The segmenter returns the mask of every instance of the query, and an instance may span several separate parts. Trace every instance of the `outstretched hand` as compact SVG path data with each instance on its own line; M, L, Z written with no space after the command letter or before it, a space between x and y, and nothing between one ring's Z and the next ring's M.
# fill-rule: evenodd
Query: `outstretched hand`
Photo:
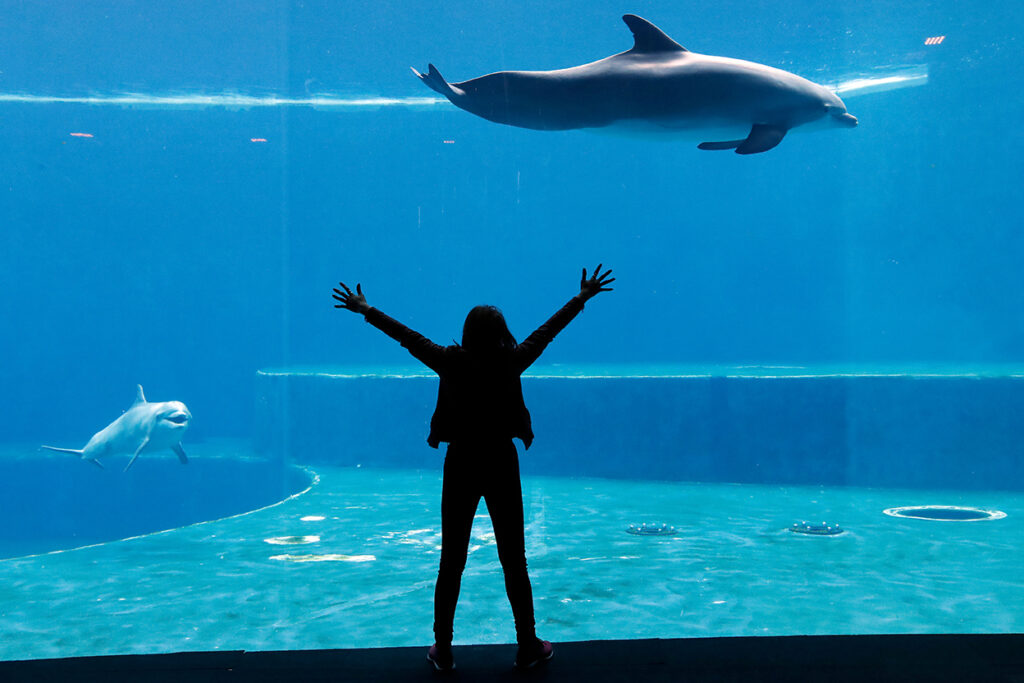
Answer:
M580 294L586 301L601 292L612 291L614 289L607 286L616 280L609 277L612 271L609 269L602 274L601 269L603 264L599 264L594 270L592 277L587 278L587 269L583 269L580 285Z
M339 282L340 289L334 288L332 297L340 303L335 304L335 308L344 308L360 314L364 313L370 308L361 290L361 284L357 284L356 291L354 294L344 283Z

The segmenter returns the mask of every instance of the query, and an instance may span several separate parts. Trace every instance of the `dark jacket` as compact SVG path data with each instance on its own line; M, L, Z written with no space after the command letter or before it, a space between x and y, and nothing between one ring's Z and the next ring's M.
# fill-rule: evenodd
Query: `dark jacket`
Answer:
M577 295L521 343L511 352L486 358L468 352L460 345L440 346L374 308L370 308L364 315L367 321L400 343L416 358L440 376L437 404L431 422L428 444L436 449L441 442L465 440L519 437L528 449L534 439L530 415L524 403L520 375L535 361L554 338L584 308L584 299Z

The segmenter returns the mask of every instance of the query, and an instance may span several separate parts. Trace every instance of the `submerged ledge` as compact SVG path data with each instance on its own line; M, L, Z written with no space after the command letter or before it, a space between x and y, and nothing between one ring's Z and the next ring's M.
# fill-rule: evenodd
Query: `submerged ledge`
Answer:
M692 379L719 377L736 378L792 379L807 378L879 378L902 377L940 378L1024 378L1024 365L1012 364L961 365L930 365L908 366L818 364L814 365L730 365L724 364L702 365L670 364L553 364L533 366L524 373L523 378L544 379L638 379L659 378ZM345 379L360 378L436 378L436 374L423 366L400 365L396 366L345 366L266 368L256 372L259 377L316 377Z
M572 366L540 366L524 377L523 388L537 440L520 459L523 474L670 481L702 481L790 485L836 485L974 490L1021 490L1024 486L1024 461L1019 456L1019 406L1024 405L1024 374L1019 367L916 368L887 373L883 368L746 366L687 368L676 366ZM425 446L437 393L436 376L419 368L273 368L258 373L254 448L269 457L296 463L438 469L445 453Z

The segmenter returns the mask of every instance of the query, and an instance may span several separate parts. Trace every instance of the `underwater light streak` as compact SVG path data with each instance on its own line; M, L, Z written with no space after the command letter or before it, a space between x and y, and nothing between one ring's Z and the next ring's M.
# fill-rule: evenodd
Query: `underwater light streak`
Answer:
M306 98L289 98L274 96L255 96L225 93L212 95L196 94L158 95L135 93L112 95L67 96L38 95L11 93L0 93L0 103L45 104L82 104L86 105L159 108L217 107L228 108L304 107L345 109L350 108L405 107L411 108L430 107L440 104L449 105L446 99L431 97L382 97L378 96L356 97L321 96Z
M349 110L387 108L423 109L452 106L447 99L435 97L403 97L322 95L304 98L292 98L273 95L259 96L234 93L208 94L177 94L161 95L141 93L77 96L41 95L18 93L0 93L0 103L25 104L73 104L95 106L111 106L162 109L189 108L210 108L243 109L281 107L307 107L317 109ZM900 67L898 71L891 67L873 70L876 75L852 77L832 82L828 87L845 97L927 84L928 77L927 65Z
M886 75L868 76L852 78L830 85L831 89L843 98L910 87L922 86L928 83L928 72L926 64Z

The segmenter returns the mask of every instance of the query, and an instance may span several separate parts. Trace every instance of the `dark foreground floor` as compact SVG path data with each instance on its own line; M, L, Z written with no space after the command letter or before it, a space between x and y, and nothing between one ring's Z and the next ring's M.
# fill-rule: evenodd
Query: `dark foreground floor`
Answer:
M109 682L216 681L489 681L524 680L646 683L652 681L732 681L754 683L761 681L929 681L991 681L1024 683L1024 634L1003 635L922 635L730 638L576 642L555 644L555 657L548 665L526 673L518 673L510 667L516 649L508 645L456 646L457 671L446 676L434 673L425 660L425 648L267 652L209 652L156 655L94 657L0 663L0 682L97 681Z

